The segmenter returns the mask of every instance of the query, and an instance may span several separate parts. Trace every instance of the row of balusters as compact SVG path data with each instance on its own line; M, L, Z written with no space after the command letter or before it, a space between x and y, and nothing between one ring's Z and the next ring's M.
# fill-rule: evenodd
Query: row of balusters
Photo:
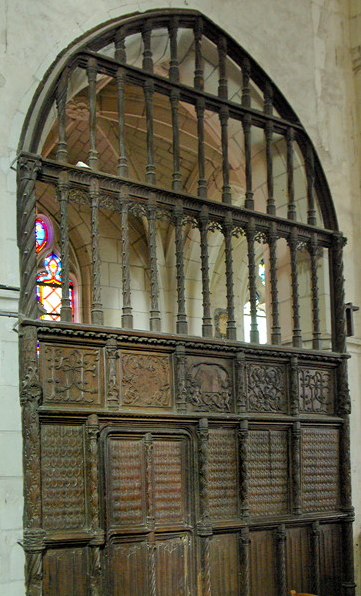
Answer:
M305 171L307 182L307 223L316 226L315 193L315 174L314 151L309 141L304 136L299 126L284 122L281 128L286 141L287 171L288 219L297 220L294 181L294 143L298 137L305 157ZM155 143L153 120L153 97L155 85L153 58L151 46L151 25L147 22L142 28L143 54L142 70L137 73L144 91L145 107L147 161L145 171L145 183L156 186ZM198 155L198 197L205 198L207 194L204 114L207 107L207 96L204 92L204 75L202 49L202 30L201 21L196 21L194 32L195 62L193 99L197 119ZM178 28L176 20L172 20L169 25L170 61L168 90L172 123L172 155L173 159L172 188L176 192L182 190L179 117L179 105L182 88L179 84L179 66L177 54L177 42ZM227 40L223 35L218 41L219 72L217 106L221 133L222 171L222 202L232 203L230 179L228 126L230 115L228 96L228 84L226 68ZM238 117L242 122L244 137L245 184L245 208L254 210L254 197L252 175L252 128L253 122L251 104L251 65L248 57L243 57L240 75L242 82L242 106L232 105L232 111L238 108ZM126 31L119 28L115 40L115 59L118 64L115 75L117 91L118 126L118 176L128 177L128 159L125 138L125 91L129 67L126 63ZM275 125L278 120L278 133L281 120L273 116L274 93L272 84L267 80L264 85L264 106L260 125L264 128L267 171L267 213L274 215L276 211L275 202L272 149ZM106 57L101 56L102 70L99 65L100 58L94 54L86 57L86 69L88 84L89 128L89 142L88 165L96 171L99 166L99 155L96 143L97 113L96 99L97 95L96 84L98 72L103 71ZM64 69L57 87L56 100L58 119L58 140L56 158L62 162L68 162L68 150L66 126L66 105L68 97L69 69Z
M260 234L256 229L255 220L252 216L244 226L235 225L231 210L227 210L222 220L217 222L215 227L222 232L224 239L227 316L227 339L237 340L234 286L234 270L232 238L235 234L245 235L247 244L249 297L251 326L250 331L250 342L259 343L259 333L257 319L257 276L255 243L260 240L266 242L269 248L269 279L271 314L271 344L281 345L281 332L278 294L277 241L280 236L275 222L270 222L268 232ZM173 223L175 232L176 277L177 299L176 333L186 335L188 331L185 285L183 228L188 220L198 227L200 236L200 249L203 317L202 322L202 337L213 337L213 320L211 312L209 258L207 233L215 224L210 218L207 206L203 205L197 216L189 217L184 210L182 202L179 198L172 210L166 212ZM130 215L139 211L139 203L130 198L125 190L120 193L118 207L119 211L122 264L122 305L121 328L133 329L133 316L131 289L130 243L129 238ZM91 216L92 305L91 310L91 323L102 325L104 320L101 296L101 263L99 247L99 221L100 197L99 180L93 176L90 183L89 196ZM148 220L148 256L150 283L150 331L161 331L157 253L157 234L156 223L159 216L155 192L147 202L141 205L141 213ZM68 171L64 170L58 183L57 193L60 206L60 229L62 272L62 297L61 320L71 321L71 308L69 296L69 232L68 209L70 188ZM287 238L290 260L293 325L292 342L295 347L302 347L297 257L300 241L296 227L292 226ZM320 349L321 343L319 296L317 265L320 243L315 232L306 244L310 257L311 297L312 305L313 349Z

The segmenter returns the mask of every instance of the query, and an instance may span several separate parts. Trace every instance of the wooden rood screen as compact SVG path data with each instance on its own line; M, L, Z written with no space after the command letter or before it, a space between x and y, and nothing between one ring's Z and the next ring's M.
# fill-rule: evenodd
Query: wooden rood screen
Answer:
M273 84L242 49L205 18L194 12L158 11L120 21L88 38L55 70L31 133L24 131L24 150L19 157L18 219L21 272L21 403L23 408L26 581L29 596L249 596L285 596L290 589L330 596L354 594L349 438L349 399L346 368L342 260L343 236L338 232L331 200L316 154L299 121ZM37 213L42 232L36 251L34 229Z

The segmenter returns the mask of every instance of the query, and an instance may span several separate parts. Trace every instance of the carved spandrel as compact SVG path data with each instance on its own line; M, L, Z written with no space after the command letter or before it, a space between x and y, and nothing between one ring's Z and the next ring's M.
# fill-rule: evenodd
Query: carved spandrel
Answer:
M300 412L329 414L333 412L334 408L334 379L332 370L304 368L300 368L298 376L300 403Z
M188 402L195 411L230 412L234 410L234 403L232 387L232 380L230 372L226 367L215 362L202 362L191 365L187 372L186 385Z
M247 389L249 410L257 412L287 412L287 407L286 374L285 368L280 365L264 365L248 363L247 368Z
M101 379L102 375L100 353L100 349L79 349L75 347L63 347L46 345L41 351L42 357L41 363L44 392L44 402L60 404L75 404L83 406L88 406L95 405L100 403L101 386Z
M145 354L122 353L122 391L121 402L124 407L145 407L170 408L172 404L171 391L171 381L170 360L169 356Z
M58 530L83 528L85 524L85 472L83 428L79 426L61 425L52 425L48 424L42 426L41 438L42 442L41 467L42 473L42 490L43 522L44 528Z

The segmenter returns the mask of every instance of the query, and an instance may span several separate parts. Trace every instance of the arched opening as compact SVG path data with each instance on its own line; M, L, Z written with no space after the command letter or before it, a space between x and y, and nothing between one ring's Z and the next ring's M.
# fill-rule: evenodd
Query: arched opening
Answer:
M342 240L322 170L306 132L272 81L233 40L197 12L175 11L145 13L105 26L70 49L54 67L27 119L19 165L19 238L22 285L20 309L23 316L22 339L25 426L31 424L34 432L25 437L26 486L25 545L29 569L43 569L41 574L29 572L28 585L42 584L44 596L95 593L115 596L208 594L214 596L259 595L266 581L272 594L280 593L281 586L328 595L340 590L353 568L341 562L345 535L350 523L348 476L346 425L348 400L345 372L342 276ZM37 213L47 213L58 233L57 249L50 256L63 272L49 283L60 284L60 313L50 323L39 316L35 287L50 281L39 277L34 230ZM75 318L71 291L77 281L78 310ZM41 506L36 506L33 485L41 496ZM303 553L298 564L291 559L295 551ZM61 580L67 568L70 585Z

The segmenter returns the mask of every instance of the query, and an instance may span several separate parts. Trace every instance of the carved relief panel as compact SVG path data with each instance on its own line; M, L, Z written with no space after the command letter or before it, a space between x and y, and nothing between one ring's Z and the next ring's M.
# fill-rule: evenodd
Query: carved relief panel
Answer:
M100 348L88 348L75 346L53 345L40 343L40 367L43 389L44 403L62 405L74 405L84 407L100 405L103 392L103 368Z
M334 373L332 369L313 368L299 367L299 386L300 412L311 413L331 414L334 413Z
M137 352L121 352L121 406L128 408L171 408L173 403L172 398L171 385L172 381L170 359L168 355Z
M202 359L194 357L187 357L186 382L186 401L190 410L201 412L216 412L221 413L234 412L233 378L231 362L223 359Z
M287 413L287 389L286 370L284 365L274 364L263 364L252 362L248 362L246 368L247 372L246 376L247 380L247 398L249 411L254 412Z

